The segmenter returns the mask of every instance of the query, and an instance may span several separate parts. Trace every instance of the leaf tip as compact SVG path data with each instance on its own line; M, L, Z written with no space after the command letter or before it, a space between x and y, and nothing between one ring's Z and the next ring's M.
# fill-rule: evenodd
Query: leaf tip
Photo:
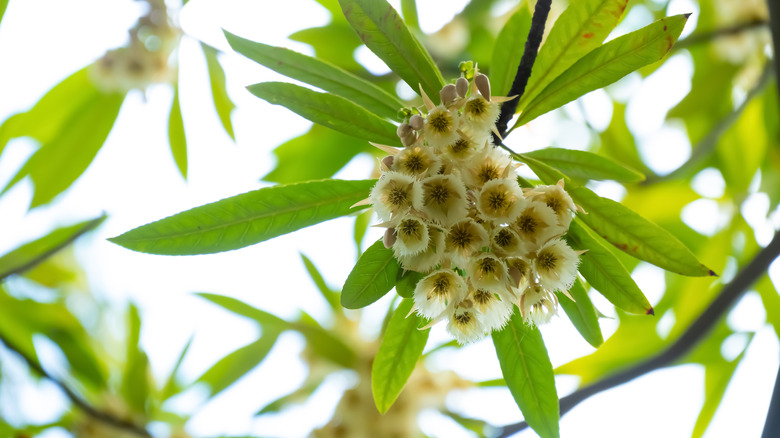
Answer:
M719 277L719 275L712 270L710 269L708 269L708 275L711 276L715 277Z
M686 13L684 14L683 14L686 20L693 14L691 13Z
M655 313L653 308L651 307L646 311L646 315L650 315L655 316Z

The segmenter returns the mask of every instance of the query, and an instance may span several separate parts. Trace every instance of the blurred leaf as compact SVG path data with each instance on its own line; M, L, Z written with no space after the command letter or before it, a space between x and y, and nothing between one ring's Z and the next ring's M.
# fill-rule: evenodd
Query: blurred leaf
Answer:
M601 153L635 169L642 170L647 169L639 154L633 134L629 130L626 124L625 117L626 106L614 100L613 105L612 118L608 127L600 134L601 148Z
M768 275L764 275L757 283L755 287L760 296L765 309L767 322L772 325L777 337L780 338L780 295L774 286Z
M347 344L318 325L310 318L303 318L297 322L289 322L270 313L253 307L237 299L227 296L205 293L196 294L232 312L257 321L265 329L269 327L280 333L286 330L293 330L303 334L310 346L318 355L347 368L353 367L357 355Z
M657 183L635 186L631 188L621 202L627 208L636 212L647 219L657 223L666 223L679 221L681 210L690 203L702 197L692 189L689 179L676 178Z
M485 436L488 425L486 421L474 418L466 417L447 410L442 413L457 423L462 427L477 434L477 436Z
M310 89L287 83L279 82L264 82L247 87L250 92L272 104L281 105L309 120L335 130L364 140L368 140L390 145L400 145L400 140L396 133L396 126L352 102L344 98L330 94L317 92Z
M411 28L420 31L416 0L401 0L401 10L405 23Z
M291 78L307 83L344 98L369 110L377 115L387 118L396 119L398 110L405 105L399 99L375 85L358 77L347 71L328 62L304 55L285 48L272 46L248 40L225 31L228 41L233 49L247 57L275 71Z
M559 437L559 404L552 366L539 329L535 326L526 325L520 313L515 311L506 326L500 331L493 331L492 336L504 379L525 420L531 428L543 438Z
M398 295L404 298L412 298L417 284L425 275L418 272L399 270L399 278L396 285L396 290Z
M343 12L348 21L368 48L384 61L391 70L396 73L414 90L418 92L420 85L435 102L439 97L439 91L444 86L444 81L440 72L429 54L418 40L414 37L393 7L385 0L339 0Z
M382 338L381 344L372 364L371 377L371 386L374 400L377 408L381 414L385 414L397 399L421 356L426 344L430 329L418 329L425 324L425 320L421 318L415 313L410 313L414 306L414 300L405 297L394 311Z
M179 88L177 83L174 87L174 95L169 117L168 128L169 143L174 160L182 176L186 181L187 175L187 145L179 99Z
M53 254L71 243L77 238L89 231L93 230L105 220L107 216L103 216L98 218L86 221L73 225L56 229L47 235L31 242L25 244L0 257L0 281L11 275L27 270L41 262Z
M399 267L391 249L385 248L383 240L379 239L362 254L346 280L341 292L341 303L343 307L350 309L356 309L364 307L380 299L392 289L396 282L396 278Z
M522 3L510 17L500 32L497 39L498 43L494 44L490 70L491 94L498 96L506 96L509 92L523 54L531 23L532 14L526 3Z
M629 273L617 258L599 240L585 225L581 223L580 218L576 218L571 223L567 237L574 248L588 251L581 255L580 273L587 279L589 283L614 305L630 313L643 314L653 314L652 307Z
M572 177L590 180L612 180L622 182L639 182L645 179L643 174L624 166L610 159L591 152L557 148L545 148L523 154L537 159L555 168Z
M141 322L137 307L131 303L128 312L128 332L126 340L126 348L125 367L122 380L122 394L129 407L136 413L146 413L146 403L149 396L149 392L150 384L148 380L149 372L148 368L149 364L147 354L140 348L140 338Z
M262 362L278 339L280 331L272 328L264 329L262 335L259 339L232 352L221 359L195 381L209 385L211 397L213 397L234 383Z
M307 133L294 138L273 149L273 153L276 157L276 165L273 170L263 177L264 181L286 184L317 179L330 178L341 169L358 154L363 152L374 153L378 150L365 141L330 129L318 124L314 124Z
M746 106L734 125L724 133L717 145L716 152L718 160L718 167L721 172L726 183L726 191L736 196L744 196L754 178L757 171L765 159L769 143L767 136L763 116L763 101L754 98Z
M355 74L368 74L363 66L356 61L353 54L358 47L363 43L348 23L341 12L337 2L334 2L338 10L335 16L341 20L334 20L326 26L303 29L290 35L289 39L311 45L317 58L331 63Z
M662 59L671 48L682 30L688 18L684 15L677 15L659 20L648 26L615 39L592 51L583 57L554 80L525 107L514 127L521 126L553 109L560 107L589 92L610 84L639 68Z
M341 308L339 301L338 293L332 290L325 282L321 274L311 260L302 253L300 255L306 269L318 290L334 312L341 312Z
M616 26L622 15L628 0L580 0L571 3L555 22L543 45L540 49L525 91L518 106L520 111L555 79L584 56L601 45L605 38Z
M217 50L203 43L200 43L206 58L210 84L213 99L216 111L223 126L228 135L235 141L235 137L231 119L231 114L235 106L228 94L226 88L226 80L224 71L217 58Z
M356 244L357 254L361 254L363 252L362 247L362 243L370 225L372 220L372 213L370 210L363 213L357 214L354 229L354 240Z
M178 394L182 389L178 383L177 380L178 373L182 363L188 352L194 338L194 334L187 342L182 350L163 387L160 397L161 400L166 400L174 395Z
M241 248L318 223L348 214L353 211L352 205L366 197L375 180L352 181L332 180L322 180L303 183L270 187L246 193L194 208L131 230L109 240L128 249L154 254L179 255L207 254Z
M1 23L8 4L8 0L0 0L0 21ZM2 146L0 146L0 151L2 148Z
M574 185L565 175L541 162L526 155L518 155L546 184L553 184L563 178L566 182L566 189L570 196L588 213L577 215L580 219L598 234L618 248L635 257L670 271L689 276L698 276L715 275L712 271L698 261L691 251L669 232L635 213L619 203L609 199L600 197L587 188Z
M741 361L744 355L744 351L738 358L731 362L710 363L704 366L705 376L705 390L704 403L697 417L692 434L692 438L699 438L703 436L724 396L727 387L732 377L737 366Z
M597 348L604 342L598 320L598 314L581 281L578 279L568 291L574 301L561 292L555 292L561 306L577 330L590 345Z
M298 389L271 402L266 405L254 415L258 416L271 413L276 413L289 406L298 403L303 403L318 389L324 380L324 376L322 377L308 380Z
M124 99L124 94L102 94L93 88L92 94L78 110L74 111L64 123L61 131L41 146L24 165L3 190L3 194L26 176L30 176L35 187L31 208L46 204L69 187L89 166L106 140L112 128ZM46 118L41 118L36 123L45 124ZM34 113L35 107L30 113Z

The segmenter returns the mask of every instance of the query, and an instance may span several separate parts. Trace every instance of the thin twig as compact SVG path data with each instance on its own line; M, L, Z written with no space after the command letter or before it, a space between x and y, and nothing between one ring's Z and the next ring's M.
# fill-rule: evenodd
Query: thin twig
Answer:
M115 416L107 412L102 411L92 406L85 400L78 395L63 382L49 374L37 361L29 357L3 335L0 332L0 342L24 360L30 368L43 377L54 383L68 398L76 407L92 418L115 428L130 432L142 437L151 438L150 433L144 428L129 421Z
M508 95L517 97L502 104L498 121L496 125L498 131L502 137L506 136L508 123L515 113L518 103L524 92L528 81L531 75L532 69L543 37L546 21L550 10L551 0L538 0L536 4L528 37L525 44L525 48L514 79ZM494 144L498 145L502 141L494 135Z
M610 376L596 383L578 390L560 400L560 412L561 416L586 399L603 391L630 381L651 371L670 365L681 358L702 340L749 287L766 274L770 264L780 255L780 233L776 233L771 242L757 254L753 260L729 283L722 290L713 302L688 328L676 341L660 354L644 362ZM525 429L528 425L524 422L506 426L498 438L504 438Z
M730 26L712 30L707 32L693 34L679 41L674 45L673 50L677 50L708 42L718 38L735 35L744 32L763 27L769 24L768 20L762 19L755 19Z

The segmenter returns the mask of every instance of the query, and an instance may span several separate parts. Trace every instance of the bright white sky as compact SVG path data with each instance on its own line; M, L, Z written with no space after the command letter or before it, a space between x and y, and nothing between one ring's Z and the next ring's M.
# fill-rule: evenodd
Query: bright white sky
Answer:
M286 79L235 54L224 55L229 93L239 107L232 115L238 141L234 145L220 127L208 95L204 60L198 54L196 41L186 36L181 44L181 98L188 137L190 180L182 182L168 150L166 126L172 91L163 86L149 88L144 99L139 92L129 95L109 140L85 176L54 205L26 213L31 188L23 183L0 200L0 230L1 253L57 224L65 224L106 212L110 219L95 233L77 244L77 253L87 268L93 292L118 306L132 299L143 309L143 343L150 355L156 377L166 376L184 344L194 332L196 337L182 371L194 379L220 357L256 338L255 326L192 296L197 291L225 294L289 318L300 308L316 316L328 313L300 263L299 251L310 257L334 287L342 285L357 256L351 243L352 219L335 220L242 250L206 256L182 257L151 256L128 251L104 240L134 227L186 209L260 187L259 178L272 168L271 149L307 129L310 123L280 107L266 104L243 90L250 83ZM0 30L0 120L29 107L55 83L123 42L140 4L129 0L11 0ZM692 365L657 372L587 401L562 419L562 436L580 436L587 431L598 431L599 437L681 437L689 435L703 400L703 371ZM306 373L298 358L304 342L290 333L281 339L268 361L236 385L202 408L188 425L192 435L243 434L297 437L326 422L341 390L350 379L335 379L305 407L279 416L255 420L250 416L266 403L296 388ZM311 0L277 2L192 0L180 20L186 34L229 52L220 27L250 39L311 53L307 47L285 38L297 29L325 24L329 15ZM673 129L660 126L665 111L687 92L692 68L686 55L679 54L643 84L636 77L622 82L638 100L629 111L629 123L646 144L665 149L647 157L657 171L669 171L687 158L690 145ZM780 352L771 331L762 327L752 344L709 431L708 437L759 436L763 423ZM516 421L520 414L506 389L487 392L454 394L449 407L502 424ZM438 362L437 366L452 367L465 376L480 379L499 377L500 371L490 341L484 341ZM518 130L514 143L538 148L550 144L553 130L573 132L558 145L581 149L582 127L551 115L539 119L531 129ZM592 351L563 316L542 329L555 366ZM38 421L48 421L62 399L55 390L44 384L45 391L17 393L23 413ZM0 186L8 181L35 146L25 140L12 141L0 161ZM420 18L424 29L433 32L465 3L459 0L442 12L442 2L421 2ZM730 322L745 330L763 326L763 310L756 296L748 295ZM659 299L664 278L659 270L645 266L635 277L653 304ZM603 91L585 97L591 123L602 127L610 121ZM437 415L425 414L423 425L428 436L465 437ZM373 163L361 158L338 175L346 179L364 179ZM639 10L626 19L621 33L650 21ZM723 183L718 175L705 175L701 185L705 191ZM765 199L756 194L749 205L759 215L766 211ZM622 197L621 187L607 184L597 187L605 195ZM176 405L187 411L201 403L196 393ZM669 14L692 10L688 1L673 2ZM560 378L559 393L570 393L575 382ZM612 306L601 299L596 306L609 315ZM712 222L693 210L690 221ZM445 340L440 326L433 331L432 340ZM614 330L611 320L602 321L606 336ZM573 117L582 117L575 104L566 108ZM761 223L763 242L772 225ZM381 318L381 304L367 310ZM376 240L380 232L373 229L365 242ZM121 336L122 321L116 321L115 334Z

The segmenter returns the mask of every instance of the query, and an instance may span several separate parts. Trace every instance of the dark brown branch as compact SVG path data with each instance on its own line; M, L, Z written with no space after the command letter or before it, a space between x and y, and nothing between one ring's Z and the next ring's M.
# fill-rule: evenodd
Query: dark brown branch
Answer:
M705 32L693 34L679 41L674 45L673 50L683 49L691 46L708 42L718 38L735 35L744 32L760 28L765 26L770 23L764 19L753 19L753 20L740 23L734 25Z
M23 359L31 369L41 376L54 383L68 398L76 407L92 418L105 424L124 431L130 432L139 436L144 437L151 438L151 435L144 428L129 421L100 410L92 406L72 390L62 381L52 376L34 359L29 357L25 354L15 345L7 339L4 335L0 333L0 342L13 352Z
M498 131L503 138L506 134L508 124L515 113L519 101L523 94L532 71L539 47L543 37L546 21L550 10L551 0L538 0L536 4L528 37L525 44L525 48L514 79L508 95L518 97L502 104L498 121L496 125ZM502 141L494 135L494 144L498 145Z
M663 352L647 361L607 377L596 383L578 390L560 400L560 412L562 416L587 398L606 390L630 381L649 372L672 364L681 358L700 342L721 319L746 290L766 273L770 265L780 254L780 233L777 233L767 247L763 248L748 265L744 267L730 283L726 285L712 303L691 325L682 335ZM506 426L498 438L505 438L528 427L525 422Z

